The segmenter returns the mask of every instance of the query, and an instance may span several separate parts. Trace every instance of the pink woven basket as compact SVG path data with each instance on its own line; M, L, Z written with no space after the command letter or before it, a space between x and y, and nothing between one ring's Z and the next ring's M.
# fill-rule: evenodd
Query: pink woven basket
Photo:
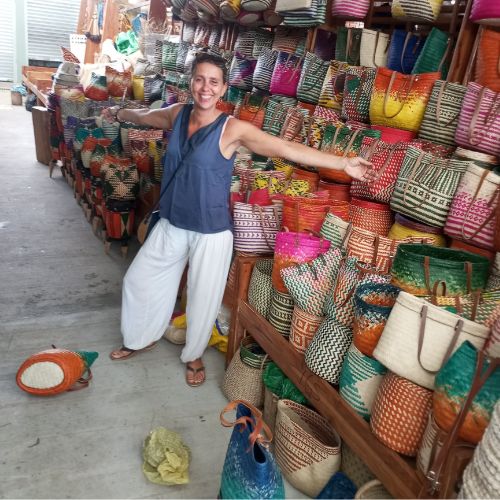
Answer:
M474 0L472 6L471 12L469 18L470 21L481 23L489 24L500 25L500 4L498 1L490 0Z

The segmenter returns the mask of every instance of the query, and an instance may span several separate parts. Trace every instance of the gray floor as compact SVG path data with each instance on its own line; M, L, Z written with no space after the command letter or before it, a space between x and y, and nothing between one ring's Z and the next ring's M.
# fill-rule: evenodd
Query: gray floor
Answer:
M227 402L219 389L223 374L223 355L210 347L206 352L207 382L199 388L189 388L184 381L184 371L179 359L180 347L164 341L155 349L123 362L111 362L108 352L122 342L119 330L121 280L134 252L124 261L116 244L108 257L104 254L103 243L94 236L68 186L57 169L49 179L48 167L36 162L31 117L23 108L5 105L5 93L0 109L0 382L0 498L216 498L222 466L231 430L220 426L219 413ZM93 368L94 378L89 389L48 398L33 397L18 389L14 381L17 368L31 354L53 345L66 348L99 351L99 357ZM141 471L141 451L143 438L156 426L163 426L180 433L192 452L189 485L171 487L160 486L147 482ZM302 496L287 486L287 496Z

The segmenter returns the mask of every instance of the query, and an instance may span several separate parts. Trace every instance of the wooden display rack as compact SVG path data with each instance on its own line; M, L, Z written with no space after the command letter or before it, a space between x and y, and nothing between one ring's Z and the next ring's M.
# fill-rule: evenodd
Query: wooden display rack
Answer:
M403 457L380 442L371 431L369 424L358 415L340 396L337 390L325 380L317 376L306 367L303 355L294 349L289 342L244 300L240 298L235 316L235 328L230 344L238 346L245 334L249 334L292 381L310 402L331 424L339 434L344 442L353 450L378 478L395 498L425 498L429 496L424 489L425 484L423 475L416 469L414 460ZM454 488L456 482L473 453L473 449L460 449L452 453L443 476L439 498L451 498L455 496Z

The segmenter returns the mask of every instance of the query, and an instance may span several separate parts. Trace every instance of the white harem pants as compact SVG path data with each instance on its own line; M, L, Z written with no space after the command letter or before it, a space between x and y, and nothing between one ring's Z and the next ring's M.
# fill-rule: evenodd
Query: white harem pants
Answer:
M189 261L187 284L187 299L186 318L187 324L186 343L181 354L181 361L185 363L200 358L206 349L222 301L233 250L233 236L230 230L211 234L204 234L178 228L170 224L168 220L161 218L157 223L131 264L124 278L122 294L121 329L124 346L133 350L141 349L161 338L169 324L175 306L179 284L187 262Z

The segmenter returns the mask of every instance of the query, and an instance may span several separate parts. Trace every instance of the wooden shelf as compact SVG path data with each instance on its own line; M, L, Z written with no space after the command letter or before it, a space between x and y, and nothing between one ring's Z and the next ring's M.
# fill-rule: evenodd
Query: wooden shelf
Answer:
M303 355L294 350L288 342L261 316L245 300L239 300L235 337L241 340L246 330L301 391L310 402L332 425L351 449L361 458L395 498L418 498L423 482L423 477L415 468L414 464L382 444L371 431L368 423L361 418L340 396L333 386L313 373L306 367Z

